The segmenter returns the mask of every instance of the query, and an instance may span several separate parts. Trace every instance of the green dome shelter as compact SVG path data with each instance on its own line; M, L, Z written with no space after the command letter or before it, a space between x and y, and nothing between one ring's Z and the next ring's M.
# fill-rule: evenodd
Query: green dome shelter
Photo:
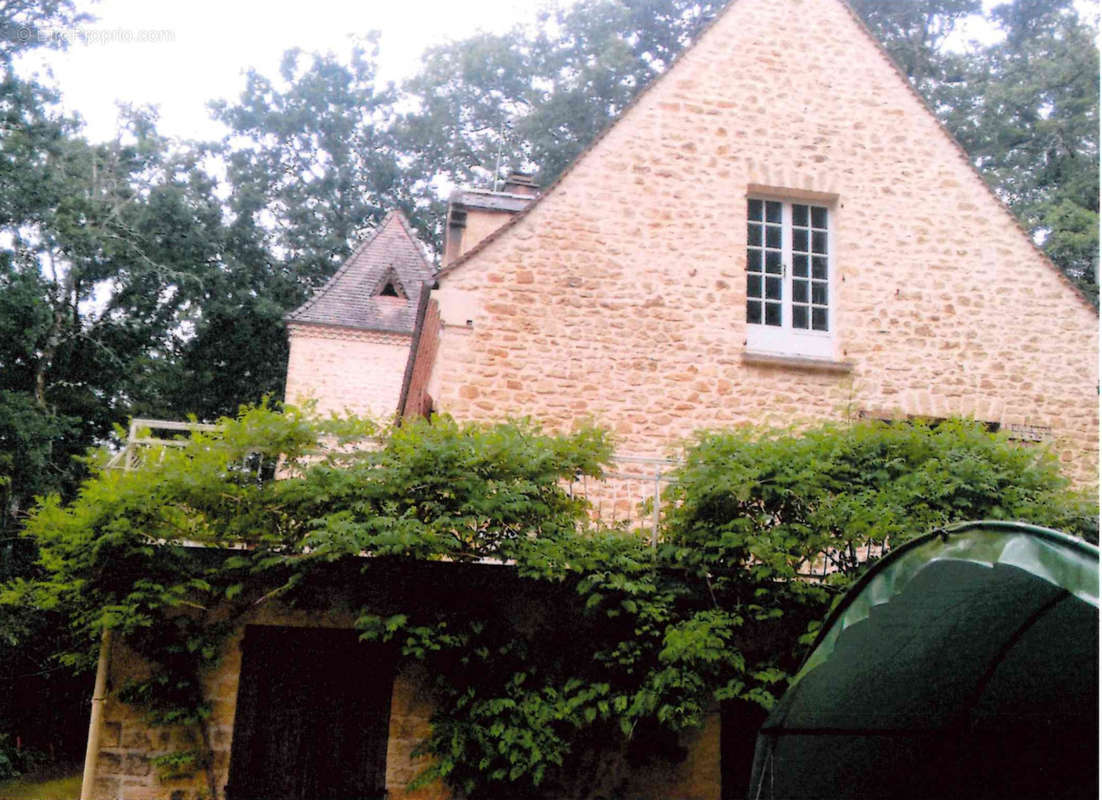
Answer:
M1098 798L1099 582L1097 547L1055 531L1017 523L983 521L954 525L917 538L883 558L857 583L828 618L810 656L759 732L750 791L751 800L797 800L801 798L1001 798Z

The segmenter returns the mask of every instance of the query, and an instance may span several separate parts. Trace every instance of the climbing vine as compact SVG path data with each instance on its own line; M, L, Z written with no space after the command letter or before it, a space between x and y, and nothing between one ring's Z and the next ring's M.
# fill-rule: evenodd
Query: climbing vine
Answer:
M93 456L94 474L71 504L45 497L26 528L41 551L42 579L13 581L0 591L0 601L66 612L76 645L61 655L73 664L87 664L103 630L109 628L152 667L148 676L120 688L120 699L144 710L150 723L175 729L180 747L156 760L163 776L206 771L209 795L217 797L202 677L216 666L224 641L258 605L317 603L316 587L370 566L447 561L451 573L479 574L457 602L432 602L394 581L360 599L358 626L365 639L393 644L403 661L422 665L436 709L422 750L434 757L418 781L444 780L471 799L504 796L615 797L627 774L645 763L683 757L678 734L698 725L718 701L740 699L769 707L799 660L799 643L858 572L870 544L895 544L950 520L987 517L1018 518L1097 537L1097 509L1070 490L1047 452L1014 445L969 423L948 423L935 427L865 423L794 432L747 430L700 435L690 443L665 500L659 546L628 530L602 528L589 520L586 503L565 489L579 475L598 478L612 451L608 436L596 427L552 437L528 421L463 426L446 417L382 429L353 418L316 419L299 410L259 407L147 457L132 471L105 470L105 454Z

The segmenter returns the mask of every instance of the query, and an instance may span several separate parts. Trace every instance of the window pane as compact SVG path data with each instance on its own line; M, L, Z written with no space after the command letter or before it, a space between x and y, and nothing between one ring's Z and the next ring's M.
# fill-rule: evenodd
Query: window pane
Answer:
M819 330L824 331L828 330L827 321L827 309L815 307L812 310L812 328L815 330Z
M808 223L808 205L793 205L793 226L807 227Z
M812 260L813 261L812 270L813 277L817 279L827 279L827 258L815 256Z
M794 252L808 252L808 231L803 229L794 229L792 235L792 248Z
M765 304L765 324L773 326L781 326L781 304L769 302Z
M804 280L795 280L792 282L793 302L798 303L808 303L808 283Z
M760 220L762 217L762 207L763 205L761 200L751 199L748 203L748 219L753 220Z
M808 308L805 306L793 306L792 313L793 323L793 327L797 329L808 329Z
M747 248L747 256L746 269L750 272L760 272L762 268L762 263L761 255L762 251L754 248Z
M806 277L808 274L808 256L798 254L793 256L793 275L797 277Z
M771 248L780 249L781 247L781 227L777 226L766 226L766 245Z
M766 299L781 300L782 282L781 278L770 278L766 278Z
M756 301L747 301L747 322L753 324L760 324L762 320L761 302Z
M827 254L827 233L824 231L815 231L813 234L813 251L816 253Z
M761 235L761 226L753 223L748 223L747 228L747 242L748 246L760 246L762 242Z
M812 284L812 302L818 305L828 305L828 287L826 282L819 282L817 281Z
M812 215L812 223L815 228L827 228L827 209L822 207L812 207L811 211Z
M776 251L765 251L765 272L778 275L782 274L782 268L781 253Z
M760 275L756 274L747 275L747 298L760 298L762 293L762 279Z
M782 219L782 204L779 202L766 201L766 205L767 221L777 223L781 223Z

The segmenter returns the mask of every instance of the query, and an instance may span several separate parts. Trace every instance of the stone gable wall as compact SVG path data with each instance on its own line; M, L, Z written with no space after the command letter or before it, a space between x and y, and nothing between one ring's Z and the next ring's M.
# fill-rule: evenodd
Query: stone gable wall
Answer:
M971 416L1009 426L1043 428L1071 474L1085 484L1097 481L1097 316L1032 244L847 10L835 0L736 0L728 12L528 213L465 261L444 272L437 292L444 324L430 389L440 408L466 420L529 414L560 430L589 417L615 430L622 450L658 456L695 429L750 423L785 425L848 417L869 410L896 415ZM818 199L833 206L837 370L745 361L745 263L747 194Z
M380 420L390 420L396 412L412 335L368 331L328 326L291 324L289 333L290 345L285 396L288 402L298 404L311 398L317 401L317 411L322 414L347 411Z

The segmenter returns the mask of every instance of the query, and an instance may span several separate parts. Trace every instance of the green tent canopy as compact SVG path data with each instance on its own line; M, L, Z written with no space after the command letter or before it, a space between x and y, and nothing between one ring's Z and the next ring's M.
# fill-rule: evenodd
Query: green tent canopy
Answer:
M1057 532L1018 523L977 522L955 525L918 538L892 552L870 570L828 618L812 652L759 733L750 792L752 800L796 800L800 798L1098 798L1098 680L1099 584L1097 547Z

